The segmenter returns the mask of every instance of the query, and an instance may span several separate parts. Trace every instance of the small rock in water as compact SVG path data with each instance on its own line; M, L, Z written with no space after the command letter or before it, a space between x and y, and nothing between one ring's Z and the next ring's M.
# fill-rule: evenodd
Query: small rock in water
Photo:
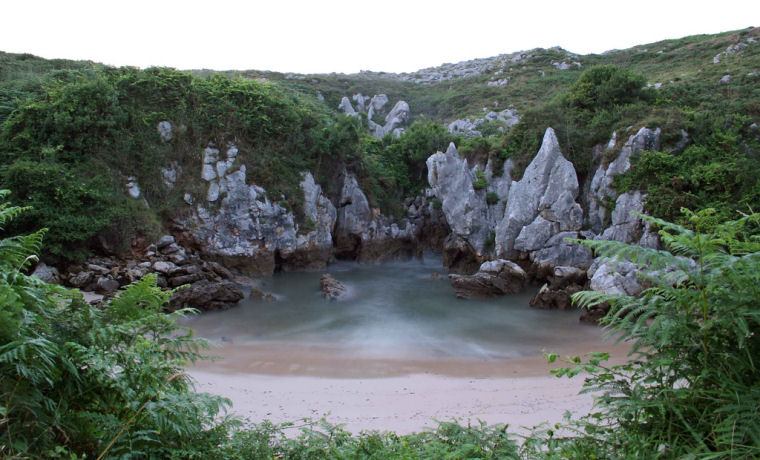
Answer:
M266 292L256 287L252 287L249 297L253 299L259 299L263 300L267 302L273 302L277 300L276 296L270 292Z
M330 274L323 274L320 279L320 287L322 291L322 295L325 299L332 300L338 300L345 295L347 291L344 285L337 280Z

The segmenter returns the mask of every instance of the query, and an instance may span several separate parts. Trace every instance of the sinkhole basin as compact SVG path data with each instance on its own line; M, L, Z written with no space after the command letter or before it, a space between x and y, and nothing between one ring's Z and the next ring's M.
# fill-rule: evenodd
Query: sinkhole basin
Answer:
M526 292L483 301L457 299L442 268L440 257L427 255L421 259L381 264L334 263L323 271L284 272L259 280L260 289L275 294L277 301L247 298L229 310L184 318L181 323L215 344L210 353L221 358L196 364L195 368L212 372L335 377L382 377L422 373L477 377L547 375L548 367L542 355L545 350L570 356L595 351L607 351L616 356L625 356L626 347L606 341L601 328L579 322L580 311L549 311L530 308L529 300L539 286L529 287ZM320 296L319 279L323 272L330 273L347 287L347 295L340 301L327 301Z

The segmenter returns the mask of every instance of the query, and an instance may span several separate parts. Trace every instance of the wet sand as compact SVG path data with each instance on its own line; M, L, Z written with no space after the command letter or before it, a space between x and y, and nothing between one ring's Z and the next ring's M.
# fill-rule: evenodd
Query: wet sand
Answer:
M231 345L213 350L215 354L225 356L224 360L200 363L188 371L196 380L198 390L228 397L234 402L232 411L255 422L298 422L304 418L318 419L322 417L335 424L344 424L346 429L355 433L365 430L393 431L400 433L419 431L435 425L435 420L469 422L508 423L512 432L527 432L521 426L533 426L545 421L552 423L561 421L566 410L578 416L587 413L592 406L592 395L578 395L583 385L583 377L558 379L549 373L549 367L542 357L497 360L453 359L408 359L381 357L351 356L339 350L251 345ZM613 362L624 362L628 347L624 345L608 346L600 350L597 344L592 350L579 345L561 351L565 355L593 351L609 351Z

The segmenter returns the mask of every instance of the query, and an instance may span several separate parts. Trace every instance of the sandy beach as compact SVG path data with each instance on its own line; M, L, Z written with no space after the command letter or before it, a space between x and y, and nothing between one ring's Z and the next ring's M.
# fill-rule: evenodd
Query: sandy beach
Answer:
M469 422L508 423L512 432L527 432L525 428L547 421L552 423L561 421L566 410L578 416L587 413L593 402L592 395L578 395L584 382L582 377L558 379L549 373L549 367L541 357L503 360L474 360L452 359L415 360L342 356L338 351L239 345L214 350L228 359L198 364L188 372L197 381L197 390L222 395L232 400L234 412L253 421L298 422L304 418L318 419L322 417L335 424L344 424L346 429L355 433L365 430L387 430L403 433L418 431L435 425L435 420ZM610 346L606 351L611 351L615 363L624 360L627 346Z

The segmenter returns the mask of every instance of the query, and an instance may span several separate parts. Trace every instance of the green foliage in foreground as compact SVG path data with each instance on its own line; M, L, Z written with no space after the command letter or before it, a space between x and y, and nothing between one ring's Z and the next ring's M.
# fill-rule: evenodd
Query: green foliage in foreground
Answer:
M711 232L702 232L707 216L689 214L696 231L657 219L647 218L662 229L660 234L668 252L603 241L583 242L603 256L633 261L649 272L644 278L650 287L638 298L587 291L576 295L573 299L584 307L609 302L611 310L604 320L610 335L632 342L632 358L624 365L604 366L605 354L592 354L585 363L579 358L573 359L574 367L559 370L556 374L572 376L585 371L592 375L586 379L585 391L599 392L596 411L569 427L577 435L556 440L549 431L528 441L540 450L551 446L549 458L757 458L760 454L760 284L760 215L756 214L719 225Z
M46 284L23 272L39 252L44 231L0 241L0 456L14 458L160 458L235 459L266 458L300 459L631 458L752 458L760 456L760 370L756 361L760 353L760 215L753 214L704 234L705 216L692 216L696 231L655 219L668 252L601 241L584 242L604 256L631 260L648 269L648 288L639 299L592 292L577 294L576 300L586 306L608 301L612 310L604 320L613 336L633 342L633 358L624 365L606 366L604 353L591 354L589 360L570 359L574 366L554 371L559 376L587 372L586 391L600 392L594 412L581 419L551 428L536 429L519 447L504 425L464 427L456 423L441 423L434 430L406 435L372 432L355 435L325 422L275 425L265 422L254 426L222 414L230 402L217 396L195 393L182 368L200 357L207 344L176 325L179 313L165 314L160 311L172 293L159 291L151 275L123 290L102 309L88 305L79 293ZM0 227L28 209L1 204Z

